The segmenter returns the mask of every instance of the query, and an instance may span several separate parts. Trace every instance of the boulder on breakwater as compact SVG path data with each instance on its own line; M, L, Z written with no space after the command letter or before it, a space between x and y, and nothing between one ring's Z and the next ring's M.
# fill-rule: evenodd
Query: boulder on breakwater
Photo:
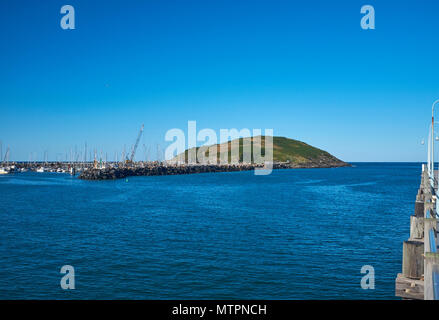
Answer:
M241 164L209 165L202 165L198 164L190 165L168 165L164 164L148 166L118 167L111 167L102 169L90 168L83 171L79 176L80 179L89 180L109 180L120 179L132 176L147 176L170 175L193 174L198 173L221 172L248 171L257 168L263 168L262 164ZM342 164L337 162L330 164L309 163L305 165L301 165L286 163L273 163L273 169L309 168L326 168L348 166L346 163Z

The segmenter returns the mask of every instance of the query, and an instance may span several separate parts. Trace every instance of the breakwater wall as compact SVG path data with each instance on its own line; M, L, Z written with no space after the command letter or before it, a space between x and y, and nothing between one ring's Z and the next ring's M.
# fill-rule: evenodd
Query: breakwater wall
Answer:
M161 164L141 166L125 167L110 167L102 169L89 168L83 171L79 176L80 179L89 180L107 180L120 179L132 176L146 176L169 175L175 175L218 172L223 172L246 171L264 168L262 164L241 164L207 165L202 165L198 164L190 165L177 165ZM329 164L313 164L301 165L285 163L273 163L273 169L315 168L327 168L349 166L347 163L343 165L339 163Z

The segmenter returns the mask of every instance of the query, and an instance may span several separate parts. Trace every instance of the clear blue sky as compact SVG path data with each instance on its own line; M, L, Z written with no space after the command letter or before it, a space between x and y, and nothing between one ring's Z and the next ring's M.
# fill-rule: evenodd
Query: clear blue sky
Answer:
M298 139L323 149L347 161L425 161L427 148L419 143L427 135L432 102L439 97L439 1L331 1L187 0L91 1L87 0L39 1L2 0L0 4L0 140L11 148L11 159L28 160L31 151L41 160L45 149L52 160L73 148L82 149L86 140L89 148L103 149L111 157L126 144L128 148L133 144L141 124L145 122L145 134L140 144L165 146L164 133L173 127L186 129L188 120L196 120L199 128L274 128L274 134ZM376 30L360 29L360 7L365 4L374 5L376 13ZM65 4L74 5L76 13L76 30L62 30L60 7Z

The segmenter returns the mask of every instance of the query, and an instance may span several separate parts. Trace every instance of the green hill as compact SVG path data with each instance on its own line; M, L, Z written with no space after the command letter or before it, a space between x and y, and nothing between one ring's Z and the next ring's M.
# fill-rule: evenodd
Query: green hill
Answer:
M283 137L273 137L273 162L288 162L293 166L327 167L333 167L346 166L348 164L338 159L327 152L309 145L303 142L296 140ZM249 138L239 138L239 162L243 162L243 153L244 147L253 144L254 137ZM238 139L224 143L224 148L226 144L229 151L229 160L230 162L232 146L235 147L234 141L238 140ZM264 146L265 142L265 136L261 136L261 142L262 146L260 154L265 155L265 150ZM216 144L218 160L219 158L220 144ZM204 147L206 156L208 156L210 152L206 149L210 147ZM184 161L187 161L188 150L186 149ZM181 155L175 157L183 160ZM200 147L197 147L197 153Z

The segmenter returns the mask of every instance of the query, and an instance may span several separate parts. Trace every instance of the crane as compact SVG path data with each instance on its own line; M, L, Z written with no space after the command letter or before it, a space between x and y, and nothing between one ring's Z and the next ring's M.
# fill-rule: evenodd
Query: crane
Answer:
M134 147L133 147L131 155L129 161L131 163L133 162L136 150L138 146L142 133L144 129L144 125L143 123L138 134Z

